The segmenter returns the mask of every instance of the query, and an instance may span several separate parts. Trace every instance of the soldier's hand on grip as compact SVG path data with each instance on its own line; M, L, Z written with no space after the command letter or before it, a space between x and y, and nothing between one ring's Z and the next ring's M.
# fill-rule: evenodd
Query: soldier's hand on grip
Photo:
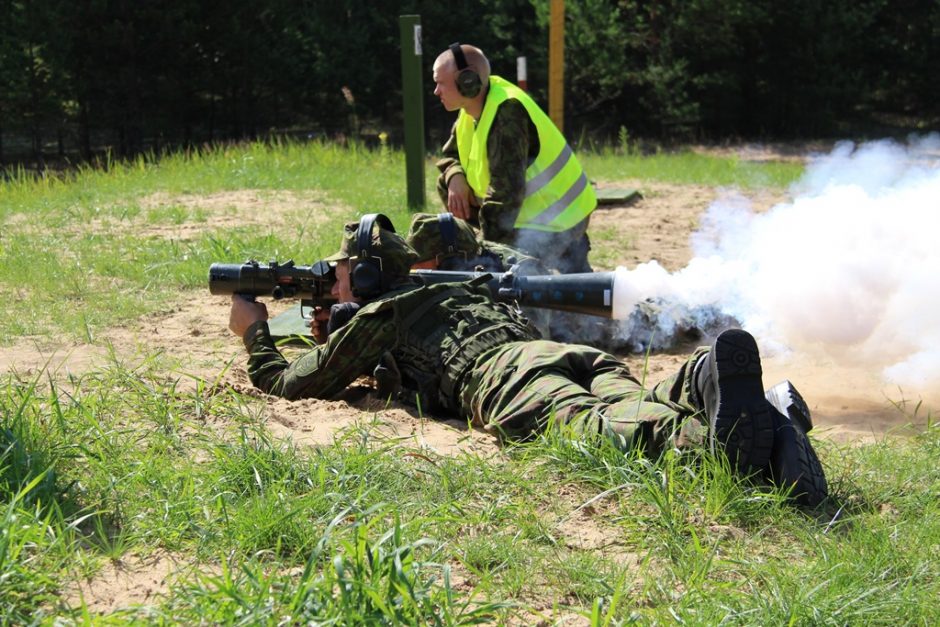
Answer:
M268 319L268 314L266 306L262 303L254 301L253 298L247 298L238 294L233 294L229 325L230 330L238 336L243 337L248 328L255 322Z
M323 344L328 340L329 332L328 325L331 315L331 311L320 306L316 306L313 310L313 315L310 321L310 325L311 333L318 344Z

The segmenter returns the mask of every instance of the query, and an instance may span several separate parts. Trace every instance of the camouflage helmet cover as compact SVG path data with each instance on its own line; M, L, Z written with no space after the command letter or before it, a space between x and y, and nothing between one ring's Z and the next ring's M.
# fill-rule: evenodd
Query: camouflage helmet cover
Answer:
M371 255L381 260L382 273L391 277L400 277L407 276L413 264L419 260L418 255L399 234L380 227L377 223L373 227L371 237ZM345 224L341 243L339 251L324 260L333 262L351 259L359 256L357 237L359 222L351 222Z
M449 250L442 232L440 214L426 213L418 213L413 217L406 240L416 252L421 261L432 259L457 253L470 257L477 257L481 252L481 246L471 226L463 220L452 216L455 240L453 250Z

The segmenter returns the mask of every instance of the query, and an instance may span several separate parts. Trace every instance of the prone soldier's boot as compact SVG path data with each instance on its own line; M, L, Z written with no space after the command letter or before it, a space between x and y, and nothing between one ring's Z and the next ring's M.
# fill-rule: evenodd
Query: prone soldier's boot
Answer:
M784 380L765 391L765 397L776 409L807 433L813 429L810 409L800 393L789 380Z
M807 404L790 381L786 380L768 389L765 396L774 408L774 442L767 474L768 480L777 485L782 485L791 489L791 496L798 504L813 507L822 502L828 495L828 487L821 464L806 434L812 429L811 415Z
M697 401L708 417L710 425L709 436L712 450L722 450L741 473L748 474L766 470L769 463L774 442L774 410L765 397L761 376L762 371L758 347L752 335L740 329L731 329L719 334L708 353L695 365L693 402Z

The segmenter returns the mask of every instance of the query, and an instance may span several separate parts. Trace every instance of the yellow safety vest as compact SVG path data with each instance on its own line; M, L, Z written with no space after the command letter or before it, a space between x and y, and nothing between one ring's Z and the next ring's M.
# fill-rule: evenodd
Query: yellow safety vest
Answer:
M462 109L458 116L456 134L459 158L470 186L479 198L485 197L490 181L490 175L487 154L487 138L498 106L507 99L515 99L523 104L537 130L540 147L538 157L527 167L525 175L526 184L525 197L514 227L554 232L567 230L575 226L590 214L597 204L594 192L576 157L559 130L525 91L496 75L490 77L489 89L480 120L475 124L472 117Z

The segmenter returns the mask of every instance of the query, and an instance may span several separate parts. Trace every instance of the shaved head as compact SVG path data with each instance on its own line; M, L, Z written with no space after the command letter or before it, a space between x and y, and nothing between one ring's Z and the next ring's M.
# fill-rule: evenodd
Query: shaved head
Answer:
M490 73L490 63L480 48L465 43L460 46L466 60L468 68L476 72L480 77L482 83L486 85L489 79ZM433 68L434 72L445 72L449 74L457 72L457 63L451 51L447 49L440 54L435 61Z

